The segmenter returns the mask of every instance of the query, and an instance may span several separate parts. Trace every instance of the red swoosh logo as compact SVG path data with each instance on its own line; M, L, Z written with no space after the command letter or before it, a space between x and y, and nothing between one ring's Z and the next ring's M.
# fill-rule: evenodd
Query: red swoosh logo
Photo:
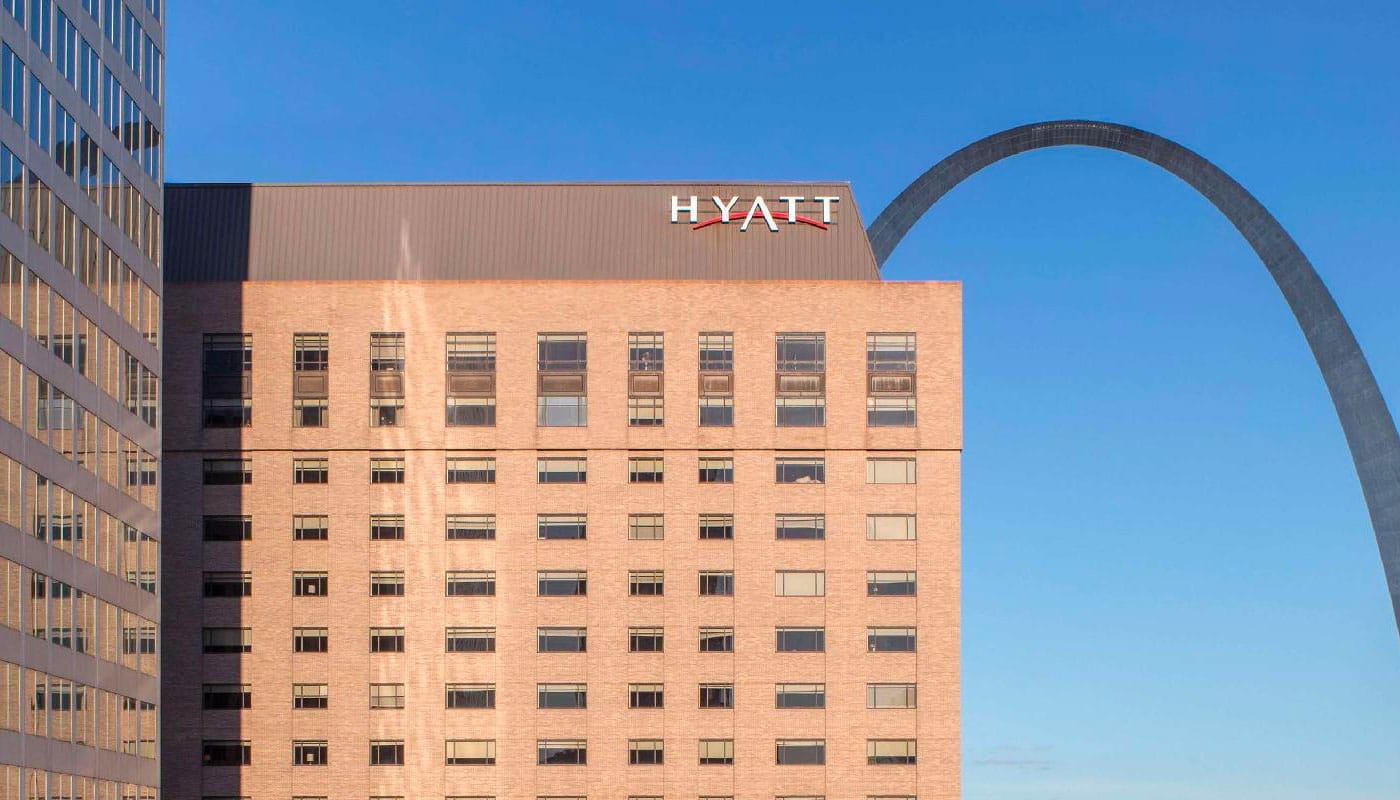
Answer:
M794 215L792 221L813 226L823 230L829 230L829 225L814 219L800 215ZM693 225L693 231L715 224L723 222L723 216L716 216ZM787 212L770 212L775 221L779 220L789 221ZM732 221L745 215L731 215ZM761 218L761 214L755 214L755 218Z

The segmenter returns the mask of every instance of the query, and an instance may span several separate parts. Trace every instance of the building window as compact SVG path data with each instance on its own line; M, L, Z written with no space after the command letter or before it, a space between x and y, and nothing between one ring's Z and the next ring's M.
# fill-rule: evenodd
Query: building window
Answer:
M446 596L494 596L496 587L495 571L475 571L455 570L446 572Z
M324 628L299 627L293 629L294 647L294 652L301 653L323 653L328 652L328 629Z
M916 460L912 457L869 457L866 462L866 483L871 484L916 484Z
M252 422L251 395L252 334L230 333L226 334L205 334L203 340L203 426L214 428L233 428L250 426Z
M449 514L446 518L446 540L494 540L496 531L495 515L486 514Z
M300 333L293 336L293 427L323 427L328 424L327 414L328 408L328 333Z
M476 740L455 739L446 741L446 765L451 766L494 765L496 761L496 742L492 740Z
M324 541L328 539L328 517L323 515L295 515L293 519L293 538L297 541Z
M883 684L867 684L867 709L912 709L917 707L916 700L916 685L911 683Z
M587 636L585 628L577 627L539 627L537 631L537 650L542 653L549 652L587 652Z
M403 398L370 398L370 427L395 427L400 424L404 405Z
M664 685L659 683L631 683L629 687L629 708L637 709L642 708L664 708Z
M825 397L778 397L776 401L776 424L780 426L797 427L817 427L825 425Z
M824 652L825 638L824 628L816 627L778 627L776 631L776 652Z
M328 370L328 333L299 333L294 335L293 340L294 349L293 358L294 369L298 372L324 372Z
M252 653L251 628L223 627L204 627L202 631L202 648L204 653L211 654Z
M916 629L912 627L869 627L867 630L868 652L914 652L916 648Z
M371 683L369 687L369 709L402 709L405 705L405 685L401 683Z
M703 483L721 483L728 484L734 482L734 460L732 456L700 456L698 463L698 482Z
M776 685L775 707L781 709L818 709L825 708L825 685L820 683L780 683Z
M250 684L202 684L202 707L206 710L239 710L251 708L251 691Z
M496 479L496 461L495 457L479 456L472 457L448 457L446 461L446 483L451 484L494 484Z
M247 740L202 740L201 765L210 767L229 766L247 766L251 764L251 742Z
M776 765L823 765L825 761L825 740L801 740L781 739L776 741Z
M660 571L629 571L629 596L662 596L664 592L664 573Z
M316 684L293 684L293 708L299 710L323 710L328 708L328 684L314 683Z
M629 370L635 372L658 372L664 370L664 338L662 333L628 333L628 344Z
M496 690L494 684L448 683L445 688L445 709L494 709L496 705Z
M659 426L664 424L663 384L664 356L663 334L659 333L630 333L628 339L629 366L628 385L629 426Z
M480 333L447 333L446 338L446 369L448 373L471 373L494 372L496 368L496 337L494 333L484 332Z
M582 333L542 333L537 336L538 371L543 372L557 371L570 372L583 371L587 369L587 336Z
M542 396L537 398L537 425L544 427L582 427L587 425L587 400L586 396Z
M633 739L628 741L629 765L659 765L664 763L664 750L663 741L659 739Z
M873 514L866 517L866 534L868 540L916 540L916 516L907 514Z
M825 482L825 465L824 458L816 457L780 457L775 460L776 482L780 484L820 484Z
M370 458L370 484L404 484L405 472L405 462L403 458Z
M405 579L403 571L371 571L370 576L369 594L373 597L402 597L405 593Z
M324 740L298 740L293 742L293 766L324 766L328 764L328 743Z
M405 341L403 332L375 332L370 334L370 366L371 372L386 372L403 373L405 366Z
M203 595L207 598L239 598L251 596L251 571L209 571L203 573Z
M825 516L820 514L777 514L775 521L775 535L778 540L821 540L825 538Z
M700 514L699 519L699 539L704 540L732 540L734 536L734 520L732 514Z
M247 541L252 539L252 524L250 516L204 516L203 521L203 540L207 542L215 541Z
M698 424L703 427L732 427L734 418L733 397L713 397L703 396L698 399Z
M664 403L662 397L628 397L628 417L629 425L635 427L641 427L660 426L664 424Z
M404 765L404 744L402 740L371 740L370 745L370 765Z
M587 527L586 516L581 514L542 514L537 516L537 538L541 540L581 540L587 538Z
M308 427L324 427L328 425L328 399L310 399L298 398L293 400L293 427L303 428Z
M873 427L912 427L916 425L916 406L914 397L868 397L867 402L867 425Z
M916 752L916 740L910 739L898 740L867 740L867 764L872 765L912 765L917 763Z
M403 540L405 536L404 516L400 515L370 515L370 540Z
M496 422L496 399L492 397L448 397L446 401L446 417L445 424L449 426L494 426Z
M486 627L447 627L446 632L446 652L495 652L496 639L494 628Z
M203 464L203 485L244 485L252 483L251 459L223 458L221 459L204 459Z
M778 333L776 339L776 369L781 372L825 372L825 335L821 333Z
M734 592L734 577L732 571L701 571L699 575L699 595L704 596L732 596Z
M699 684L699 707L703 709L734 709L734 689L733 684Z
M821 571L779 571L775 573L775 596L800 597L819 597L825 595L825 573Z
M325 571L313 572L298 571L293 573L293 582L294 596L325 596L328 592L328 575Z
M369 652L374 653L399 653L404 652L405 640L404 628L399 627L371 627L369 633Z
M628 540L662 540L664 536L664 514L630 514L628 521Z
M700 739L699 744L699 765L734 765L734 743L732 739Z
M580 709L587 708L587 689L585 684L552 684L542 683L537 685L537 709Z
M914 596L917 592L916 572L911 571L867 571L867 596Z
M585 740L537 740L537 765L585 765L587 761L587 746Z
M537 571L537 592L539 596L583 596L587 594L587 576L585 571Z
M571 457L543 457L537 458L537 482L543 484L561 483L570 484L587 483L587 457Z
M328 459L323 457L317 458L300 458L294 459L294 484L328 484Z
M629 652L664 652L664 629L660 627L629 627Z
M699 632L699 652L721 652L730 653L734 652L734 631L732 627L700 627Z
M915 333L869 333L866 337L867 361L867 370L871 372L891 371L898 372L914 372L916 368L916 356Z
M698 369L703 372L732 372L734 368L734 349L733 334L726 332L708 332L698 334Z
M662 483L664 479L664 462L662 456L630 456L629 461L629 482L634 484L641 483Z

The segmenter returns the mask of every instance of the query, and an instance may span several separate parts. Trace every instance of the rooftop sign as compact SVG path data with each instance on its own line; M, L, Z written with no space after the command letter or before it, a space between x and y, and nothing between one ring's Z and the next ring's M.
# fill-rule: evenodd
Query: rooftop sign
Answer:
M686 214L693 231L716 224L726 224L743 219L738 230L746 232L756 216L761 217L770 232L779 232L778 221L783 221L789 224L803 224L827 230L832 222L832 206L840 200L834 196L818 196L809 199L801 196L781 196L776 198L785 210L771 210L767 201L760 195L754 196L746 212L741 214L736 211L741 197L734 195L726 203L718 196L713 196L709 199L718 215L701 220L699 216L700 202L698 195L689 196L688 203L683 204L680 196L672 195L671 200L671 223L681 224L681 214ZM799 214L798 203L819 204L819 218Z

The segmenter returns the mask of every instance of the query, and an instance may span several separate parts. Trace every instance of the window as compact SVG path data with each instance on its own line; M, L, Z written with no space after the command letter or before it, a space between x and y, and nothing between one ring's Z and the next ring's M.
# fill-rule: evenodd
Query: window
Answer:
M323 653L328 652L328 629L324 628L299 627L293 628L294 652L303 653Z
M734 360L734 345L732 333L722 333L708 332L699 334L698 349L698 365L700 371L732 372Z
M699 765L734 765L734 743L732 739L700 739L699 744Z
M776 339L776 369L781 372L823 372L825 368L825 335L821 333L778 333Z
M400 515L370 515L370 540L403 540L405 536L404 516Z
M315 684L293 684L293 708L300 710L319 710L328 708L328 685L317 683Z
M491 765L496 764L496 742L492 740L475 740L455 739L446 741L446 764L450 766Z
M664 370L664 344L663 333L628 333L628 343L629 371L657 372Z
M664 573L660 571L629 571L629 596L660 596L664 594Z
M664 424L664 402L662 397L628 397L628 421L630 426L637 427L643 427L660 426Z
M732 540L734 536L734 523L732 514L701 514L699 518L699 539L704 540Z
M371 458L370 463L370 484L404 484L405 463L403 458Z
M664 475L663 458L659 456L631 456L629 460L629 482L634 484L639 483L663 483Z
M664 708L664 688L662 683L631 683L629 687L629 708Z
M776 764L781 765L823 765L825 761L825 740L799 740L781 739L776 741Z
M369 687L369 709L402 709L405 705L405 686L401 683L371 683Z
M916 629L912 627L871 627L867 629L868 648L869 652L913 652L916 648Z
M328 483L328 459L323 457L317 458L302 458L294 459L294 484L323 484Z
M251 459L222 458L224 459L204 459L203 464L203 485L243 485L252 483Z
M293 519L293 538L297 541L324 541L328 539L328 517L323 515L295 515Z
M370 765L404 765L404 744L402 740L371 740L370 745Z
M405 579L403 571L370 571L369 595L373 597L402 597L405 593Z
M587 636L585 628L577 627L539 627L537 631L537 652L587 652Z
M734 483L734 461L732 456L700 456L698 464L698 479L700 483Z
M370 427L395 427L400 425L404 403L403 397L371 397L370 402Z
M295 740L293 744L293 766L324 766L328 764L328 743L324 740Z
M817 427L825 425L825 397L777 397L776 402L776 424L780 426L801 427Z
M867 596L914 596L917 592L916 573L912 571L867 571Z
M917 763L916 754L916 741L912 739L900 740L867 740L867 764L872 765L911 765Z
M916 685L911 683L883 684L873 684L867 684L867 709L911 709L916 708Z
M539 596L582 596L587 594L587 577L585 571L537 571L537 592Z
M904 372L915 372L916 350L914 333L868 333L866 337L867 363L867 370L871 372L889 371Z
M581 514L542 514L537 516L537 537L541 540L579 540L586 539L587 531L586 516Z
M914 397L867 397L867 425L873 427L912 427L916 425L916 406Z
M715 397L703 396L698 399L698 425L706 427L731 427L733 423L733 397Z
M446 461L447 468L446 479L447 484L494 484L496 479L496 461L494 457L478 456L474 457L448 457Z
M313 572L299 571L293 573L293 590L294 596L325 596L328 592L328 574L323 571Z
M583 457L574 457L543 457L537 458L537 481L542 484L563 483L574 484L587 482L587 459Z
M213 428L233 428L250 426L252 422L251 387L252 334L229 333L225 334L205 334L203 338L203 426Z
M495 634L495 629L490 627L447 627L446 632L446 652L495 652L496 639Z
M630 627L629 632L629 652L664 652L664 629L660 627Z
M537 337L538 370L542 372L559 371L582 371L587 369L587 339L584 333L541 333Z
M202 707L207 710L238 710L251 708L251 691L250 684L202 684Z
M776 685L775 707L782 709L818 709L825 708L825 685L820 683L780 683Z
M867 516L866 527L867 540L916 540L916 519L914 515L902 514L880 514Z
M448 683L445 688L445 708L450 709L494 709L496 704L496 690L494 684Z
M221 766L246 766L251 764L251 742L247 740L203 740L201 761L204 766L216 767Z
M628 741L629 759L629 765L658 765L664 763L664 750L663 741L659 739L633 739Z
M734 652L734 631L732 627L700 627L699 632L699 652Z
M628 524L628 540L660 540L664 538L664 516L660 514L630 514Z
M775 460L776 474L776 482L780 484L820 484L825 482L825 464L823 458L812 458L780 457Z
M328 333L301 333L294 335L293 346L293 427L325 427L328 423L328 381L326 375L328 368Z
M775 592L776 596L801 597L819 597L825 595L825 573L821 571L776 571L775 576L776 580Z
M912 457L869 457L866 462L866 483L871 484L911 484L916 483L916 460Z
M447 333L446 338L446 370L450 373L477 372L494 372L496 368L496 337L494 333Z
M777 514L776 519L775 533L778 540L820 540L825 538L825 516L820 514Z
M446 401L446 417L445 424L449 426L494 426L496 422L496 399L492 397L448 397Z
M299 333L294 335L293 340L294 350L293 354L294 370L301 372L323 372L328 370L328 333Z
M733 684L699 684L699 707L706 709L732 709L734 705L734 689Z
M400 627L371 627L369 633L370 645L369 649L371 653L404 652L405 638L404 629Z
M824 652L825 638L824 629L819 627L812 628L780 627L776 629L776 651L781 652Z
M734 577L732 571L701 571L699 575L699 595L704 596L732 596L734 591Z
M585 684L552 684L542 683L537 685L537 708L542 709L582 709L587 707L587 689Z
M251 516L204 516L203 521L203 540L207 542L212 541L244 541L251 540L252 530Z
M455 570L446 572L446 596L494 596L496 587L495 571L477 571Z
M203 593L205 598L238 598L251 596L251 571L210 571L203 574Z
M446 540L495 540L496 524L494 515L484 514L451 514L446 516Z
M544 427L582 427L587 425L587 397L580 395L569 396L541 396L537 398L537 425Z
M371 372L403 372L405 365L405 341L403 332L375 332L370 334L370 366Z
M251 628L225 627L204 627L202 631L202 644L204 654L252 653Z
M585 765L587 761L587 746L585 740L537 740L537 765Z

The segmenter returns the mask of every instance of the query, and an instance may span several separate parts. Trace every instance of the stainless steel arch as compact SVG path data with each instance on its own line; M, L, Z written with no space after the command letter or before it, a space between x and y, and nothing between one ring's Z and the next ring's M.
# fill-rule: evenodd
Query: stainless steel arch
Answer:
M867 231L877 261L881 266L913 225L947 192L980 169L1010 156L1042 148L1073 145L1112 149L1149 161L1185 181L1218 208L1248 241L1279 286L1312 350L1333 401L1351 453L1371 518L1398 630L1400 626L1400 437L1370 368L1354 336L1329 291L1295 242L1266 208L1229 175L1193 151L1157 135L1127 126L1095 121L1067 120L1025 125L983 138L943 159L914 181L876 218Z

